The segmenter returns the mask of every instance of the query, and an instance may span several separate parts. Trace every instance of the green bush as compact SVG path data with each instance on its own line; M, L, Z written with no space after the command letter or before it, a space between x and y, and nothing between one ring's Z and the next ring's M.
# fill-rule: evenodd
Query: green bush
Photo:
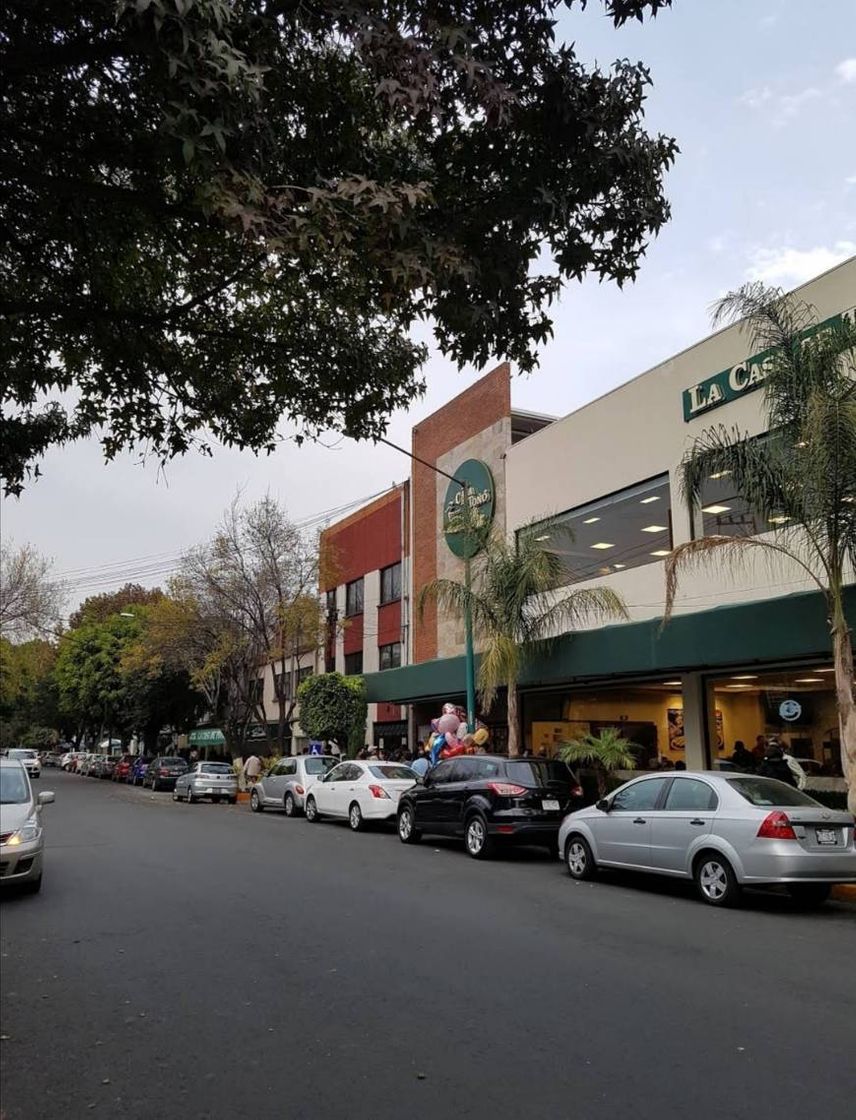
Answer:
M300 724L312 739L336 742L345 754L352 756L364 745L367 710L367 705L364 681L361 676L347 676L335 672L316 675L303 682L298 689L298 698L300 705Z

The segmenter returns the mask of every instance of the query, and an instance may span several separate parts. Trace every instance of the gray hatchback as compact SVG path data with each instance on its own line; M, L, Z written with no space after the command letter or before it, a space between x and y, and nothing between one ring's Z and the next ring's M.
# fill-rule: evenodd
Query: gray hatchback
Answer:
M185 800L189 804L206 798L216 802L224 800L233 804L237 802L238 785L236 773L230 764L204 761L197 763L189 770L176 779L173 795L173 801Z
M703 900L719 907L737 904L743 886L784 885L795 899L806 904L820 904L828 897L832 883L856 883L856 846L853 815L846 811L828 809L808 795L778 780L748 774L705 771L646 775L627 782L597 804L570 814L563 820L559 833L559 854L573 879L591 879L599 866L631 869L693 879Z
M283 809L287 816L300 815L304 809L306 793L317 780L339 763L340 759L330 755L302 755L282 758L272 771L256 783L252 790L250 804L253 812L260 812L267 808Z

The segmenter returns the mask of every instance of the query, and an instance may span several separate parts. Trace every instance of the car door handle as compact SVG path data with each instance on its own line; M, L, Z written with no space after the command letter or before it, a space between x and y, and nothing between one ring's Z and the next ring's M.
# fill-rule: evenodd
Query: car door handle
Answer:
M689 824L696 826L703 826L706 822L702 819L697 818L690 820Z
M645 818L635 818L632 823L637 824L642 824L647 823Z

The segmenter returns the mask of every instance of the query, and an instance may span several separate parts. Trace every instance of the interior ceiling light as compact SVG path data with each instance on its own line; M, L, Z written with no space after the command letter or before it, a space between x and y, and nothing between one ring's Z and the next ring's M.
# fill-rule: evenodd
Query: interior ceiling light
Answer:
M709 477L712 480L717 480L731 475L731 470L726 469L711 474Z
M750 689L753 687L748 684L730 684L725 686L728 689L733 690L737 690Z
M790 516L784 515L775 515L768 518L769 523L773 524L778 525L784 524L791 520Z
M654 524L643 528L641 531L648 533L659 533L667 531L667 527L659 525Z
M541 535L535 538L535 542L543 542L549 540L550 538L549 534L544 534L546 535Z
M721 514L730 511L732 507L724 505L715 504L706 507L702 507L702 512L709 514Z
M682 682L681 680L675 680L669 681L662 682L663 685L668 686L681 686Z
M825 683L822 678L818 677L810 677L806 678L797 678L794 683Z
M600 516L595 516L584 520L582 523L585 524L592 524L600 520Z
M599 542L592 545L591 546L592 549L601 550L606 550L614 547L614 543L603 542Z
M623 569L627 566L623 563L614 563L613 566L614 569Z
M640 504L649 504L661 500L660 496L655 495L641 499Z
M741 674L739 675L734 675L730 678L735 681L746 680L754 680L758 679L758 675L752 674Z
M657 557L664 557L669 555L669 550L664 550L659 550L651 551L650 555Z
M835 672L834 668L822 668L815 671L826 674L831 674Z

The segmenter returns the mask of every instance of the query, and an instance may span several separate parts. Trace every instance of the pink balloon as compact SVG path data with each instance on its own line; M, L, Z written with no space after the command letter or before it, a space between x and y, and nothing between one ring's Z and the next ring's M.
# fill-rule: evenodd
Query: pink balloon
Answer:
M448 731L445 735L445 742L449 748L453 748L458 746L458 741L456 735Z
M459 722L457 718L454 714L449 713L442 715L438 722L438 729L442 734L452 733L454 734L457 730Z

